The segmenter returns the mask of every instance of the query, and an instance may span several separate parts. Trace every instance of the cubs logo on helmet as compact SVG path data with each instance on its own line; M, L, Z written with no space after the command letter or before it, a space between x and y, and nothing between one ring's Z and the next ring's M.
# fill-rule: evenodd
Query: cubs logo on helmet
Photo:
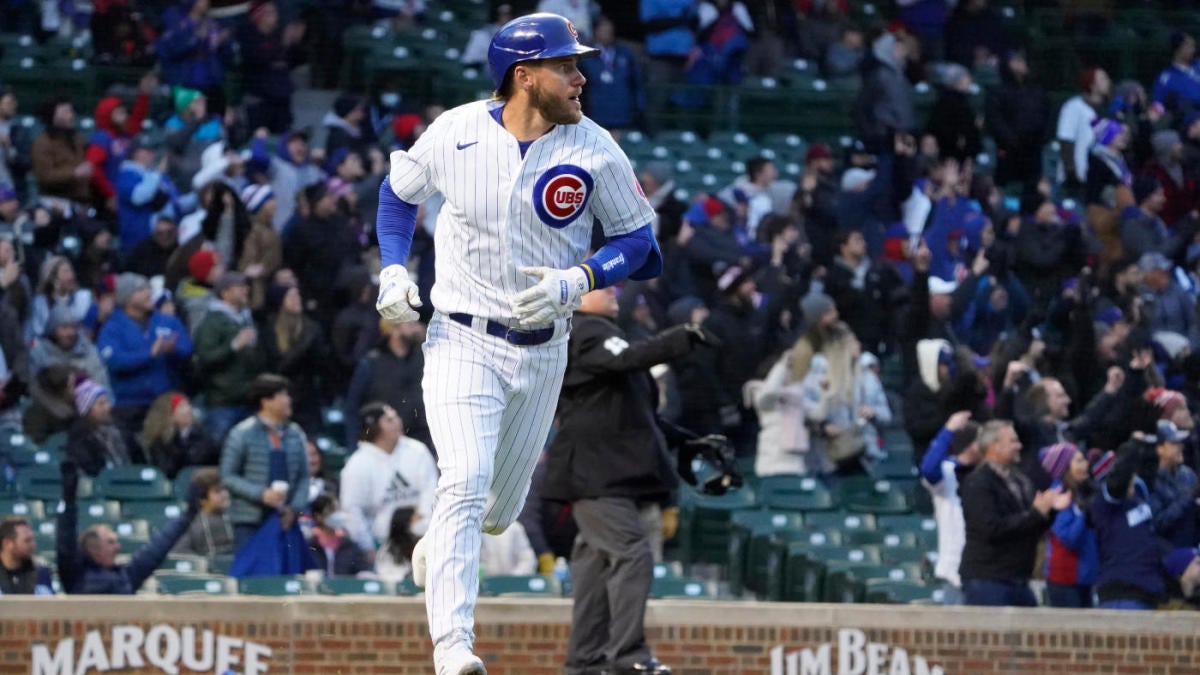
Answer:
M542 222L553 228L560 229L574 222L583 212L593 189L593 178L586 170L574 165L560 165L545 172L534 184L532 199L535 211Z

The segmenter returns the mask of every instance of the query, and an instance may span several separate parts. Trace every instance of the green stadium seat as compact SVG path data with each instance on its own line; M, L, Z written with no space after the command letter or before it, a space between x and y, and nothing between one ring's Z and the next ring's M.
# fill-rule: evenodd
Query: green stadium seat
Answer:
M206 558L201 556L184 554L171 554L166 557L157 570L180 574L203 574L208 572L208 562Z
M805 525L807 529L823 531L837 531L844 532L856 530L877 530L875 517L871 514L839 512L818 512L805 514Z
M759 595L767 600L801 602L814 602L819 600L826 571L826 565L810 553L812 546L807 542L800 541L788 542L778 539L774 539L770 548L764 582L764 589Z
M407 577L395 583L395 591L397 595L404 596L413 596L421 594L423 591L415 585L415 582L409 577Z
M39 448L24 434L19 432L0 432L0 457L6 457L14 467L19 468L35 464L34 455Z
M210 572L218 574L228 574L232 564L234 555L216 555L208 557L208 565Z
M761 581L765 572L767 547L770 534L776 531L799 530L803 523L802 514L753 510L735 512L731 516L731 532L728 563L729 567L730 590L735 595L740 595L747 582ZM761 590L762 584L758 583L758 587L749 590Z
M315 592L314 584L303 576L261 576L259 577L249 577L238 580L238 592L244 595L273 596L303 595Z
M918 477L918 468L913 464L913 451L906 449L898 449L889 447L887 457L874 463L872 467L872 474L878 478L893 479L897 478L910 479Z
M650 598L667 599L714 599L715 595L709 588L707 583L699 580L675 578L657 578L651 583Z
M687 486L680 486L680 529L679 538L681 559L685 564L704 563L723 565L728 561L731 517L733 512L757 507L757 499L754 490L745 486L721 496L703 495Z
M872 579L866 582L865 602L896 604L921 603L941 604L944 592L939 588L911 581L876 580Z
M845 562L855 564L879 564L883 562L881 551L879 547L870 545L854 546L831 546L810 546L809 551L812 556L828 564Z
M797 598L815 601L816 597L808 597L809 584L796 581L796 574L808 575L811 569L793 570L788 566L793 564L792 558L798 555L819 561L821 557L812 551L818 548L839 547L842 542L842 532L835 529L821 531L804 528L799 530L781 530L751 539L748 567L751 575L747 578L746 586L760 597L775 600Z
M186 503L188 496L189 487L192 477L196 471L205 467L191 466L185 466L177 473L172 485L172 494L169 496L178 502Z
M76 504L81 530L85 521L93 522L100 521L115 521L121 519L121 512L120 503L114 500L99 499L81 500Z
M822 601L833 603L858 603L864 600L866 587L864 581L860 579L855 571L851 569L839 569L835 567L830 567L827 572L822 591Z
M139 546L150 541L150 528L145 520L127 520L85 517L81 515L78 525L80 532L93 525L108 525L120 538L123 549L127 552L131 552Z
M890 564L911 563L919 563L925 559L926 555L926 551L922 548L914 545L910 546L901 545L891 546L884 545L879 548L882 558L885 562Z
M683 574L683 567L681 563L677 561L669 561L663 562L655 563L653 567L653 575L655 579L682 578Z
M867 479L844 479L839 487L839 496L843 507L850 511L881 514L886 513L900 514L912 512L909 495L903 490L902 483L885 479Z
M236 595L239 591L239 582L235 578L218 575L182 574L158 574L154 577L159 594L170 595ZM285 595L289 593L252 593L258 595Z
M900 533L911 533L916 539L915 544L927 550L933 550L937 544L937 529L936 522L933 518L917 514L907 515L879 515L878 520L879 528L887 532Z
M884 564L880 565L863 565L854 567L856 574L867 582L876 581L897 581L920 582L924 575L921 565L913 563L904 563L893 565Z
M53 527L53 521L43 521L37 525L40 527L43 523L49 523L51 527L49 532L41 529L35 529L35 542L39 555L52 554L56 551L56 536Z
M108 499L114 499L122 501L145 500L161 500L173 498L173 486L156 467L145 465L130 465L106 469L97 477L96 492Z
M701 142L698 136L694 131L688 130L666 130L658 132L654 137L654 140L657 144L671 146L678 146L689 145Z
M498 576L484 577L480 583L480 594L486 596L548 597L561 597L561 587L557 578L552 576L534 575L514 575L510 576Z
M769 476L761 478L759 484L760 498L765 508L787 511L828 511L837 507L836 497L816 478L800 476Z
M42 501L30 499L30 500L15 498L5 498L0 500L0 517L7 515L19 516L33 521L45 518L45 506Z
M58 502L62 496L60 468L56 465L36 465L23 468L17 476L17 493L21 498ZM82 500L92 497L93 480L86 476L80 476L77 491L77 498Z
M172 500L167 501L132 501L122 502L120 506L120 516L126 518L147 520L152 532L157 530L176 518L181 517L186 512L186 505Z
M365 579L354 577L328 577L318 582L317 589L319 593L330 595L367 595L386 596L395 594L394 586L388 581L373 579Z

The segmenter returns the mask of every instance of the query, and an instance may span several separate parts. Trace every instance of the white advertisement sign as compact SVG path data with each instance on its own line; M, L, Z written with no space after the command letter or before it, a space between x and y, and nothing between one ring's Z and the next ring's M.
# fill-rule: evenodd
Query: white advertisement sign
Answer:
M770 651L771 675L944 675L943 668L929 665L921 656L910 657L905 649L868 641L864 632L857 629L845 628L839 630L837 642L836 670L833 655L833 643L824 643L815 648L807 648L786 653L784 646L776 646Z
M37 644L32 647L32 675L83 675L91 673L117 672L129 669L152 667L170 675L185 673L256 675L269 672L268 660L272 654L271 648L263 644L189 627L178 628L164 623L145 629L139 626L120 625L111 627L107 638L101 630L90 630L80 641L69 637L53 645Z

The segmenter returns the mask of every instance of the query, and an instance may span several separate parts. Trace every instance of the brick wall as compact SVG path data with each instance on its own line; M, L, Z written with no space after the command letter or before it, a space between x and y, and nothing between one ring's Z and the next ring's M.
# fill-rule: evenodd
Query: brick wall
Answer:
M1200 673L1200 614L914 607L904 606L659 602L651 604L647 619L649 637L658 655L681 675L772 674L772 650L779 664L778 675L800 675L814 658L818 673L825 657L832 673L919 673L923 664L947 673ZM60 640L73 637L75 659L117 659L111 644L113 626L137 626L147 632L162 624L181 635L195 634L195 654L203 653L201 631L209 630L242 659L243 639L271 649L265 672L326 675L432 673L423 604L417 599L345 598L260 599L250 598L96 598L20 599L9 597L0 600L0 674L32 674L34 644L54 652ZM482 600L477 617L477 650L488 663L489 675L547 675L560 673L569 626L570 606L565 600ZM110 653L85 655L88 631L96 631ZM141 668L113 668L106 672L161 673L164 669L146 664ZM157 655L165 654L168 628L159 628ZM793 674L786 669L788 659L797 663Z

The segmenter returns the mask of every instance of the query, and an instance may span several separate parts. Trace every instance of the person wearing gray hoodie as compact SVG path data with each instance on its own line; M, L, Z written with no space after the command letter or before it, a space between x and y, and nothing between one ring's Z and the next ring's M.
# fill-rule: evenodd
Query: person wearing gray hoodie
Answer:
M276 230L281 232L296 214L296 197L304 188L324 180L324 173L310 157L309 136L308 131L294 130L281 138L277 155L268 155L266 143L269 133L263 129L257 131L251 145L251 156L247 168L247 174L260 172L267 173L272 191L276 198L276 210L272 221Z
M868 145L890 152L892 145L892 136L895 132L908 133L915 129L915 115L913 99L913 88L904 74L908 51L907 46L892 34L886 33L872 42L871 53L873 63L868 69L856 106L855 119L861 137Z

